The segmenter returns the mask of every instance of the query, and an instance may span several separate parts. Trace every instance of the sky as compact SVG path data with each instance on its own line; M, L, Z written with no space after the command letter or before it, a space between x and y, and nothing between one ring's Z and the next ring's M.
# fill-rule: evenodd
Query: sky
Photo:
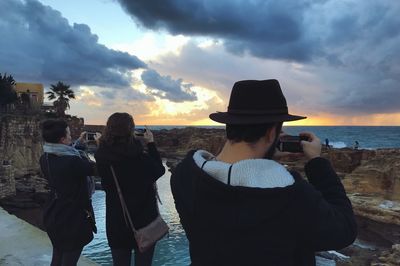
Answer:
M400 1L390 0L375 1L371 0L233 0L68 0L0 0L0 73L12 74L17 82L42 82L46 89L59 81L69 84L76 94L68 113L84 117L87 124L103 124L113 112L127 112L133 115L136 125L217 125L207 116L214 111L226 111L232 86L237 80L254 79L278 79L288 103L290 113L309 117L286 125L400 125L400 15Z

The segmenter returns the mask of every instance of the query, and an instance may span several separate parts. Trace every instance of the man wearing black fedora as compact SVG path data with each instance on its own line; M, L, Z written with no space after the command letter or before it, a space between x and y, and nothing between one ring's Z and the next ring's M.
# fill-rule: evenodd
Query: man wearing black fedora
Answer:
M227 112L219 112L209 115L212 120L226 124L227 141L219 154L215 155L203 150L191 151L175 170L171 178L171 185L176 207L188 239L192 265L315 265L315 251L342 249L351 244L356 238L357 230L351 204L339 179L329 161L321 157L321 142L313 133L301 133L309 140L301 142L303 154L308 161L304 167L308 182L297 172L287 170L284 166L273 160L277 154L276 147L281 131L283 122L306 118L289 114L285 98L277 80L247 80L236 82L233 87Z

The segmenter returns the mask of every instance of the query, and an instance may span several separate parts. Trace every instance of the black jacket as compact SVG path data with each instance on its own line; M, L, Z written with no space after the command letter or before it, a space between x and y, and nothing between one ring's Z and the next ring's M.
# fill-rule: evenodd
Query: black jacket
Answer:
M51 154L43 154L40 159L40 164L42 172L49 182L50 190L50 195L48 201L45 206L43 216L44 225L51 241L53 246L60 250L74 250L82 248L93 239L92 227L94 220L93 211L87 186L87 181L86 177L93 174L94 167L88 160L82 159L76 156L59 156ZM93 218L88 218L88 210ZM48 155L48 164L46 158Z
M110 147L105 144L101 144L95 155L98 171L101 178L102 186L106 193L106 229L109 246L115 248L135 248L137 247L133 237L133 233L126 224L123 214L119 197L110 168L111 164L113 166L126 203L128 207L134 225L136 229L140 229L154 220L158 216L156 194L153 183L166 172L159 154L154 143L148 143L148 153L143 152L143 148L138 141L131 145L117 145Z
M190 244L190 254L193 265L315 265L314 251L340 249L351 244L356 238L356 225L351 204L345 193L343 186L328 161L322 158L316 158L307 163L305 169L310 183L304 181L298 173L292 173L295 179L295 184L282 188L257 188L230 186L218 181L200 169L193 161L193 150L177 167L171 178L171 187L178 213Z

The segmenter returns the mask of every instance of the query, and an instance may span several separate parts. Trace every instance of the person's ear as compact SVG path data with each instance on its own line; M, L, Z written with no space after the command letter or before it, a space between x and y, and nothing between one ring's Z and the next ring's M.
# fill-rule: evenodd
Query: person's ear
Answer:
M276 136L275 137L276 131L276 126L271 127L273 128L268 129L265 135L265 137L266 141L270 143L274 141Z
M61 137L61 139L59 141L60 144L66 144L67 140L67 138L65 137Z

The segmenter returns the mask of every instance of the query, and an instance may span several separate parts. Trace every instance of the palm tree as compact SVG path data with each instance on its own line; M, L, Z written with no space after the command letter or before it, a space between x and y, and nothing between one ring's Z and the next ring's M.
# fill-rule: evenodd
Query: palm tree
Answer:
M11 85L16 85L16 84L15 80L12 75L8 75L7 77L7 73L4 73L2 77L0 72L0 80L2 83L5 82Z
M17 101L17 94L15 90L15 87L16 83L12 75L3 74L3 77L0 72L0 108L3 109L9 105Z
M69 101L71 99L75 99L75 95L73 90L70 89L70 86L59 81L56 85L51 84L50 91L45 93L48 95L49 100L52 100L56 99L53 103L57 111L57 114L61 117L65 116L65 110L70 108Z

